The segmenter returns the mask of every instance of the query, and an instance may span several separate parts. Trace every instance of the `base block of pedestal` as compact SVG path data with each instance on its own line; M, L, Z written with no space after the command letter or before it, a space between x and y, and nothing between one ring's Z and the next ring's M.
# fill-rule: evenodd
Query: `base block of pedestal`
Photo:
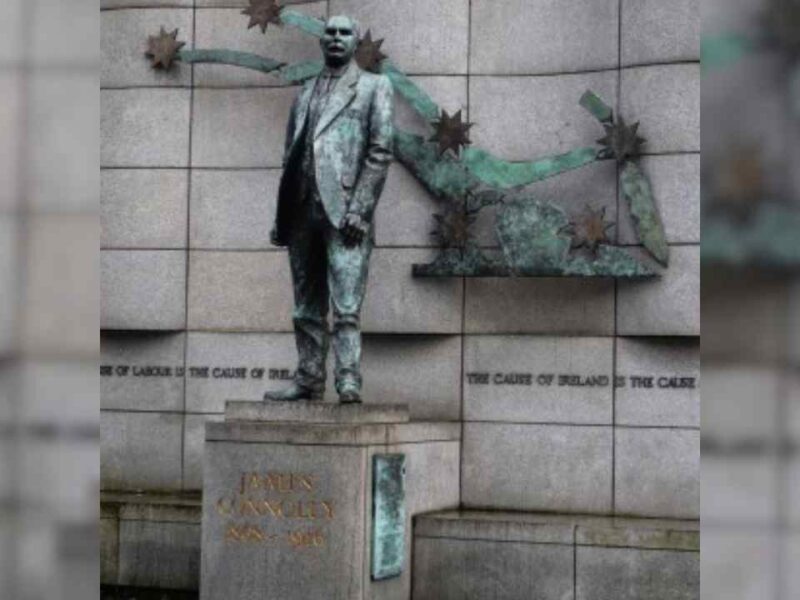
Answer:
M207 424L203 490L201 600L362 600L409 599L411 595L411 520L416 514L456 507L459 501L459 477L460 427L455 423L408 423L407 409L375 407L373 415L368 405L358 408L302 403L288 407L255 403L250 407L240 402L230 403L225 422ZM373 497L375 482L374 464L379 464L384 482L376 488L382 497ZM378 542L381 560L393 561L384 568L372 560L373 543ZM404 477L397 465L404 465Z
M415 524L413 600L443 600L497 598L513 600L698 600L700 596L699 543L699 521L689 521L473 511L448 511L419 517Z

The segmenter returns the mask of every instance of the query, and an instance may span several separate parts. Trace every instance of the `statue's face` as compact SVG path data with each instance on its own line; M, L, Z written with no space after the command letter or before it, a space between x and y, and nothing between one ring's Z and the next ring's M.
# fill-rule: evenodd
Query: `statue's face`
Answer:
M349 63L353 56L358 45L358 34L356 25L350 17L339 16L331 18L327 23L325 31L320 41L326 64L337 67Z

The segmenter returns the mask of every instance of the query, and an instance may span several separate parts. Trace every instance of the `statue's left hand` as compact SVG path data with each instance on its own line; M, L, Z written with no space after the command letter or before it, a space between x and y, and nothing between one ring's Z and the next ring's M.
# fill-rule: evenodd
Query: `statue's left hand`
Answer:
M343 236L345 245L351 247L361 244L368 231L368 225L358 214L352 213L347 213L344 217L341 224L340 229Z

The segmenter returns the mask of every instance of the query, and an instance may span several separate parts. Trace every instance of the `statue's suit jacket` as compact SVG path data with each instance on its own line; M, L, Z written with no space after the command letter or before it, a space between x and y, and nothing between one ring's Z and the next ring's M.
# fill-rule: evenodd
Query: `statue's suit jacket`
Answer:
M338 228L346 212L358 213L368 224L372 222L373 214L384 185L392 154L394 96L392 85L386 76L365 72L353 61L330 93L313 135L316 184L327 215L332 225ZM307 82L293 104L287 128L284 161L284 171L280 186L275 231L280 242L287 244L294 211L302 200L298 195L304 134L311 99L317 77Z

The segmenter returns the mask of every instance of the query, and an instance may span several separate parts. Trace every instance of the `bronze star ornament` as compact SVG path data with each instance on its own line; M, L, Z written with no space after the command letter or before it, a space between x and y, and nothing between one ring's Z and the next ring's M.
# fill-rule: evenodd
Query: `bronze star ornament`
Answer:
M572 245L573 249L584 247L596 254L598 247L602 244L610 244L611 242L608 236L608 230L614 226L614 222L609 222L605 220L605 206L598 210L593 210L588 206L586 206L583 215L576 220L570 223L569 229L573 236Z
M437 121L433 122L436 131L429 141L433 141L438 143L440 157L449 149L453 151L457 157L461 148L471 144L469 137L469 130L474 124L462 121L462 111L460 110L452 116L448 114L446 110L442 110L441 118Z
M280 16L283 6L276 0L250 0L250 6L243 10L241 14L250 16L250 20L248 25L248 29L258 26L261 28L262 33L266 33L267 28L270 23L277 25L281 25Z
M177 41L178 28L169 34L162 25L160 30L160 34L156 36L149 36L148 41L148 48L145 54L151 59L151 66L154 68L162 68L168 70L176 59L180 49L185 46L185 42Z
M610 158L616 158L617 162L622 162L630 158L638 156L641 152L641 146L647 141L638 135L639 122L629 126L625 123L624 119L620 117L617 123L604 123L606 136L596 141L604 147L603 152Z
M384 42L384 39L377 40L373 40L371 30L368 30L359 43L355 53L355 59L360 68L375 73L380 73L381 63L388 57L380 50Z
M465 248L471 240L471 228L476 219L474 213L468 210L464 202L455 200L448 203L443 214L434 214L436 226L432 234L439 241L441 248Z

